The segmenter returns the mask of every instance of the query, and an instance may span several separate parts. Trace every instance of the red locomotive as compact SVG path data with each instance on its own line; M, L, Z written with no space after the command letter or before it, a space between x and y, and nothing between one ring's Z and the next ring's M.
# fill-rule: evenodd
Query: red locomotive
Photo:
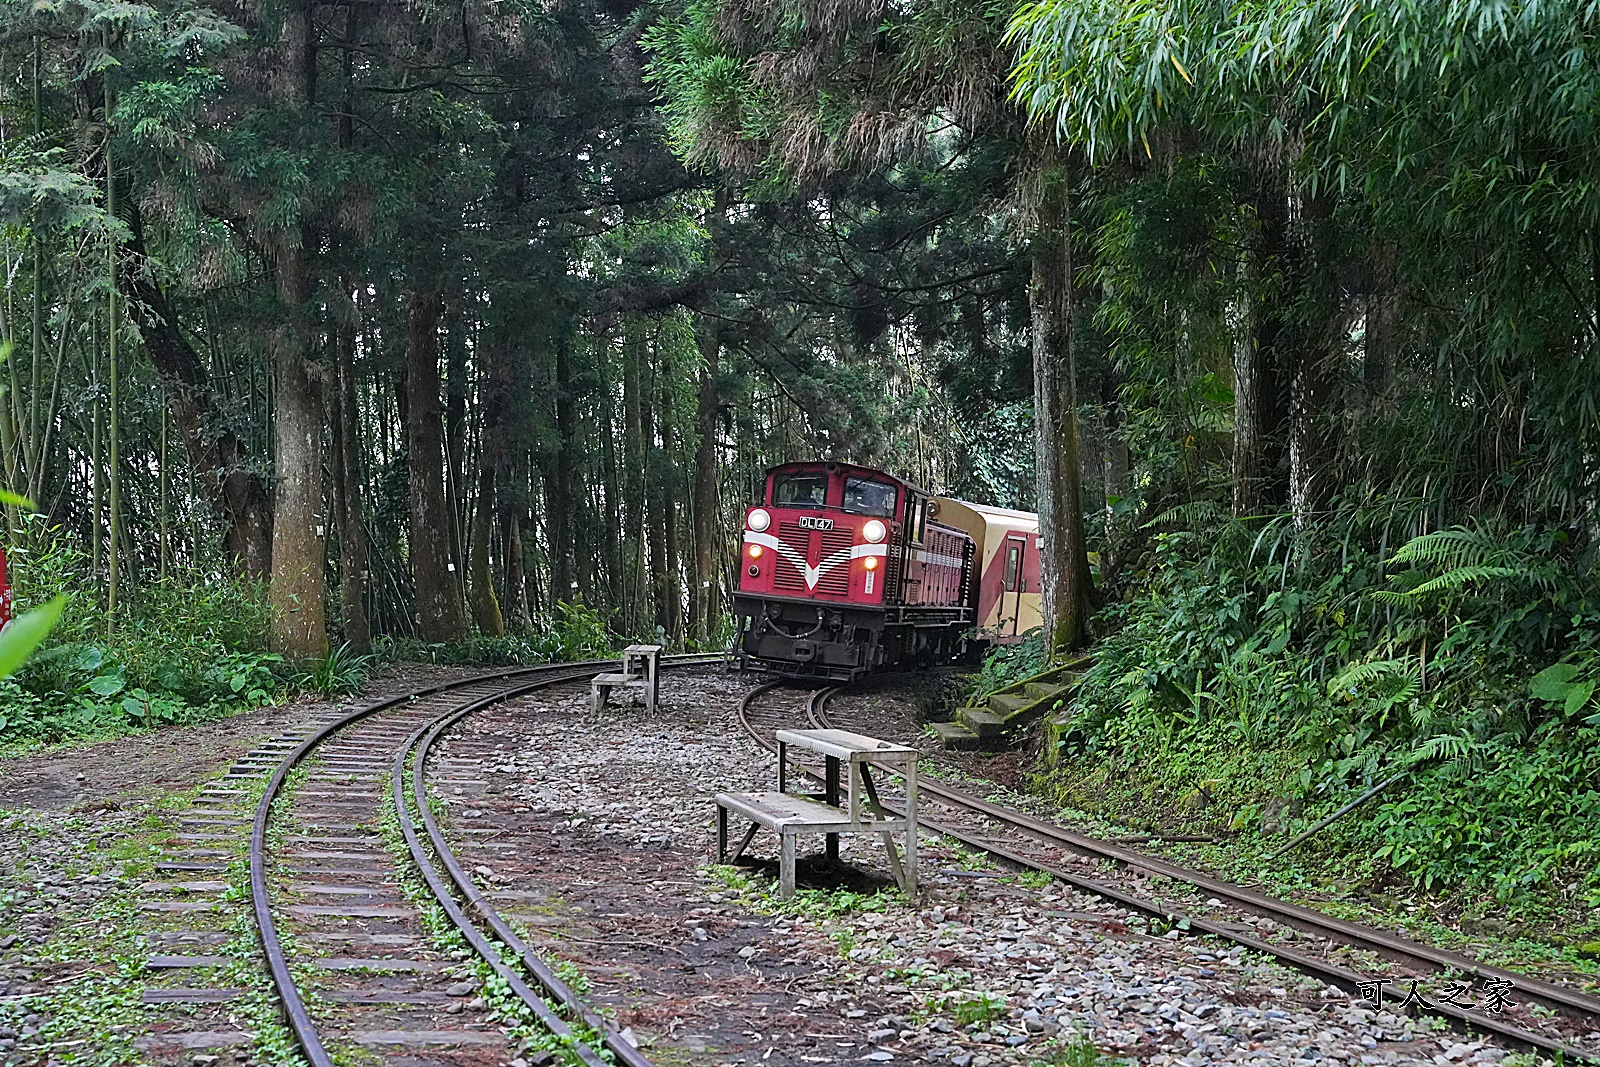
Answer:
M844 463L800 462L769 469L762 503L747 512L734 611L739 626L735 652L742 667L755 664L792 673L847 679L887 666L947 661L957 656L978 626L988 639L1015 639L1025 627L1038 624L1037 517L944 500L879 470ZM989 563L1001 568L1000 541L1006 541L1004 573L985 581ZM989 536L998 522L1008 532Z

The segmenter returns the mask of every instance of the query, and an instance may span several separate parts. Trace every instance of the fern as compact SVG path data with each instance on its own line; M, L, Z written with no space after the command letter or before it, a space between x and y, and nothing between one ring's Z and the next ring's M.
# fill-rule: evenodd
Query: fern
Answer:
M1458 568L1487 565L1505 552L1503 541L1483 531L1464 527L1453 527L1416 537L1396 551L1390 563L1413 563L1436 567Z
M1523 571L1513 567L1481 565L1469 565L1457 567L1424 582L1402 595L1412 598L1418 598L1440 591L1456 592L1471 584L1499 579L1513 579L1529 576Z
M1373 596L1383 603L1397 606L1411 604L1422 598L1439 593L1459 593L1472 586L1500 583L1532 585L1553 594L1560 583L1557 573L1548 561L1523 551L1508 543L1508 539L1487 530L1459 526L1418 536L1396 551L1389 562L1442 571L1407 589L1375 591ZM1415 581L1419 575L1416 569L1405 574L1393 576L1390 581Z
M1440 758L1453 762L1461 760L1473 754L1480 746L1476 740L1465 735L1451 734L1446 733L1434 736L1426 740L1415 749L1409 758L1410 762L1414 765Z
M1410 659L1390 659L1351 663L1327 684L1330 695L1359 690L1370 683L1373 689L1379 692L1392 692L1396 699L1411 699L1421 690L1420 673Z
M1219 521L1227 517L1227 511L1219 501L1208 499L1200 499L1179 504L1164 511L1144 523L1144 528L1149 529L1163 525L1174 524L1192 527L1202 527L1211 522Z

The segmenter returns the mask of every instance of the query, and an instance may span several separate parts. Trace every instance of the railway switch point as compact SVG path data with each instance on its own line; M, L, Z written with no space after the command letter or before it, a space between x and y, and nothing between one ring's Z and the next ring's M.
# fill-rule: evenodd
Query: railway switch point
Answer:
M797 837L805 833L825 834L825 855L837 861L840 833L875 833L881 836L895 880L908 897L915 897L917 889L917 750L841 729L778 730L778 790L747 793L719 793L717 797L717 862L736 862L762 827L775 831L780 839L780 897L788 898L794 895ZM825 761L824 791L816 795L788 792L788 755L791 748L823 756ZM904 778L906 797L903 814L897 814L880 803L870 768L875 763ZM728 848L728 819L730 811L751 823L730 855ZM896 848L895 835L902 837L902 848Z
M605 706L613 689L625 689L630 691L630 697L641 697L649 713L653 714L657 709L659 690L659 674L662 645L630 645L624 651L621 671L598 674L591 680L591 709L597 712Z

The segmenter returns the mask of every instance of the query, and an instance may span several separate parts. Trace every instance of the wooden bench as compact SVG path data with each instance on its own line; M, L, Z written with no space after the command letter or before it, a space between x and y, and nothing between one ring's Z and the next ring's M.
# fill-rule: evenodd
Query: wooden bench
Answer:
M897 883L911 897L917 890L916 749L837 729L778 731L778 790L748 793L720 793L717 797L717 862L736 862L761 827L779 834L780 896L788 898L795 892L795 869L798 835L809 833L826 835L826 856L837 860L839 833L875 833L881 836ZM816 795L788 792L788 753L792 747L822 755L825 761L824 792ZM905 779L907 800L905 815L893 814L880 803L869 767L874 761L888 766ZM730 812L750 821L750 825L730 856L728 848L728 820ZM904 862L894 840L897 834L903 837Z
M613 689L625 689L641 696L648 712L653 714L657 710L658 700L660 658L662 649L661 645L630 645L624 651L621 671L598 674L591 680L591 709L597 712L605 706Z

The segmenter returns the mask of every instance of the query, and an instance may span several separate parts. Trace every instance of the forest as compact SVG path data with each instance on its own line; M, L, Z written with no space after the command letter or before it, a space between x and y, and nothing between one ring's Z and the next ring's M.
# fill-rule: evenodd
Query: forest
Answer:
M0 688L0 744L36 745L273 701L286 687L347 688L382 657L491 662L594 653L640 637L688 650L725 647L740 517L768 464L820 456L871 464L962 499L1041 513L1047 625L999 674L1082 648L1093 657L1043 791L1127 820L1159 810L1239 832L1310 820L1380 781L1401 783L1321 840L1323 861L1356 877L1477 896L1519 909L1600 907L1600 617L1596 564L1600 360L1600 9L1568 0L905 1L419 0L16 1L0 6L0 430L9 559L19 608L70 595L48 646Z

